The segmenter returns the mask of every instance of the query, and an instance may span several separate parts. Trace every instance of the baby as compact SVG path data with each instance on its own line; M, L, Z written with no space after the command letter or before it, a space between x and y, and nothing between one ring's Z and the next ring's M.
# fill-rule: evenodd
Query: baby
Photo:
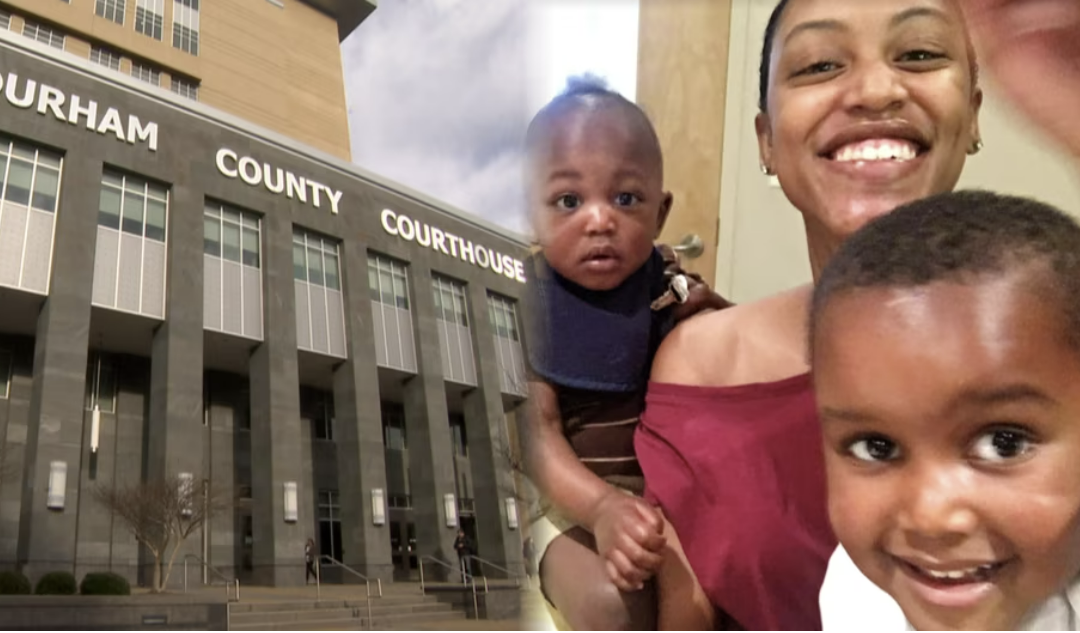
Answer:
M983 629L1077 630L1080 611L1080 229L1070 217L1035 201L980 192L958 192L917 201L872 222L847 241L824 270L814 296L811 321L812 366L826 452L830 517L841 546L832 559L820 597L825 630L853 627L876 630Z

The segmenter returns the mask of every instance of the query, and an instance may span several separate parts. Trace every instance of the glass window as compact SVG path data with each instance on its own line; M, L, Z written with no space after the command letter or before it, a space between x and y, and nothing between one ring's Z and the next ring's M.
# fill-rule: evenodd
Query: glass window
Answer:
M95 63L109 68L115 70L120 71L121 55L115 51L99 46L95 45L91 47L90 60Z
M403 309L409 309L408 291L406 265L396 260L370 252L368 260L370 295L372 300Z
M297 228L294 232L294 277L298 280L340 291L340 257L337 243L302 230Z
M216 257L221 257L221 227L220 218L210 216L208 212L204 219L204 253Z
M384 444L386 449L395 450L407 450L407 440L405 427L404 410L401 404L383 402L381 407L382 411L382 418L384 433Z
M146 219L146 237L160 242L165 242L166 229L165 225L166 217L166 205L164 201L151 198L147 200Z
M308 279L309 283L321 286L325 285L323 274L323 268L322 253L313 246L309 245L308 252Z
M99 352L94 352L89 355L87 373L85 406L87 410L92 410L96 405L100 411L111 413L115 412L117 389L117 373L116 360L114 356Z
M6 399L10 397L10 385L12 376L13 364L13 356L8 352L0 349L0 399Z
M436 276L433 280L433 288L435 304L435 313L437 317L447 322L467 327L468 323L465 301L465 285L449 279Z
M303 244L298 244L294 243L293 247L294 263L294 279L307 282L306 250Z
M40 164L36 168L31 205L34 208L49 212L54 212L57 204L57 196L59 185L59 171Z
M173 11L173 47L194 55L198 55L199 41L199 0L174 0Z
M164 8L164 0L136 0L135 31L148 36L160 41L162 39Z
M10 164L5 195L7 201L23 205L29 204L33 170L33 164L13 157Z
M327 254L325 258L325 271L326 287L331 289L340 290L340 283L338 261L337 255Z
M100 194L99 211L99 225L109 228L119 230L120 224L121 190L108 186L103 186Z
M450 424L453 448L456 454L464 457L468 457L467 440L464 417L458 414L450 414Z
M515 341L519 341L519 333L518 333L515 301L496 295L489 295L489 317L496 336Z
M131 71L132 77L156 86L160 86L160 70L156 68L146 64L138 62L132 62Z
M236 224L228 222L222 222L222 256L225 260L237 262L241 262L241 246L240 227Z
M162 185L107 169L102 175L102 187L99 199L98 225L165 243L167 234L168 198L167 189Z
M129 190L124 192L122 230L127 233L143 236L143 226L145 199L141 194L134 193Z
M23 33L26 37L58 49L63 50L65 42L65 35L57 30L47 26L28 20L26 20L23 29Z
M243 230L242 247L243 245L242 263L248 266L258 268L260 265L260 257L259 230L245 227Z
M5 29L10 29L11 16L10 12L4 9L0 9L0 28Z
M171 91L189 99L198 100L198 96L199 86L196 82L173 75L171 79L170 87Z
M125 0L97 0L95 14L122 25L124 22L125 4Z

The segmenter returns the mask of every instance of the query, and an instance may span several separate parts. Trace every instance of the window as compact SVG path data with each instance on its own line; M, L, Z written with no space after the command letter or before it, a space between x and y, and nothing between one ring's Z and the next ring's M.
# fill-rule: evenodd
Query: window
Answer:
M331 392L311 389L306 395L307 415L312 419L312 431L315 439L333 441L334 437L334 428L335 416L333 396Z
M125 0L96 0L95 14L122 25L124 23L125 7Z
M433 276L433 282L436 317L450 323L455 323L464 327L468 327L467 314L465 304L465 288L463 284L443 277Z
M198 55L199 41L199 0L174 0L173 11L173 47L194 55Z
M6 399L10 397L10 386L13 370L13 357L11 353L0 349L0 399Z
M411 495L394 493L388 493L388 507L392 509L411 509Z
M136 32L146 35L160 41L162 39L164 8L164 0L136 0L135 28Z
M0 28L10 30L11 17L11 13L8 11L0 8Z
M0 186L3 190L2 199L7 202L31 207L35 209L51 213L56 212L60 178L61 158L58 154L0 136Z
M337 490L319 490L318 507L320 535L320 554L328 555L338 561L342 559L341 527L340 518L339 495Z
M407 310L409 309L407 277L405 264L381 255L371 254L368 259L369 289L371 300L377 302Z
M115 413L115 409L117 389L117 368L114 356L100 352L94 352L89 355L87 371L85 405L86 410L93 410L96 405L101 412Z
M338 247L336 242L296 228L294 232L293 248L294 256L294 276L297 280L335 290L341 290Z
M463 416L459 414L450 414L449 418L452 442L454 452L458 455L464 457L468 457L467 442L467 437L465 427L465 421Z
M50 27L27 20L24 25L23 30L23 34L27 37L34 40L61 50L64 49L65 38L64 34Z
M171 79L170 87L171 91L184 97L198 101L198 96L199 86L196 82L178 77L174 75Z
M218 203L206 203L204 210L204 253L210 255L258 269L261 263L261 220L257 215Z
M514 301L495 295L489 295L489 318L496 336L513 341L519 341L519 335L516 317L516 307Z
M399 404L383 402L381 407L382 411L382 419L384 434L384 444L386 449L403 451L407 449L407 444L404 413L403 407Z
M136 177L107 169L103 176L99 205L99 225L160 242L166 242L167 205L168 201L167 190L164 186Z
M90 61L109 68L120 71L121 56L118 52L99 46L95 45L91 47L90 57Z
M132 61L131 75L135 78L156 86L160 86L160 70L149 65Z

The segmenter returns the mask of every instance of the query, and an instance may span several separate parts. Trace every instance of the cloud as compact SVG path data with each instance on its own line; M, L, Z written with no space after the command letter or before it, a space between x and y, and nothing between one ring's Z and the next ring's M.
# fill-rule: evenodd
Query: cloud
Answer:
M528 21L526 0L399 0L383 3L342 45L353 159L361 166L512 230L525 232L520 143L530 115L526 98Z

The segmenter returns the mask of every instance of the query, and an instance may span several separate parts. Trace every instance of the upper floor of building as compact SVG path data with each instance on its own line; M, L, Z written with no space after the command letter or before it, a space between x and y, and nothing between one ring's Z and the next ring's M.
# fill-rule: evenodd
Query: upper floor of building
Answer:
M350 148L340 44L375 8L373 0L157 0L0 0L0 26L74 55L204 103L348 161Z

